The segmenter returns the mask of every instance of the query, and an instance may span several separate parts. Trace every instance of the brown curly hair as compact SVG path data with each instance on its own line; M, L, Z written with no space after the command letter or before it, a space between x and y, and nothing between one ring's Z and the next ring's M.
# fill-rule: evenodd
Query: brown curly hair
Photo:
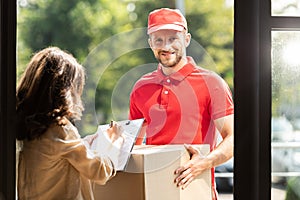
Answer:
M84 69L71 54L56 47L48 47L36 53L32 58L25 70L19 83L16 96L17 102L16 106L17 114L17 139L22 140L26 139L30 140L38 138L47 130L50 125L54 124L61 125L61 126L66 124L67 120L74 122L74 120L80 120L82 114L83 108L81 97L85 80L85 73Z

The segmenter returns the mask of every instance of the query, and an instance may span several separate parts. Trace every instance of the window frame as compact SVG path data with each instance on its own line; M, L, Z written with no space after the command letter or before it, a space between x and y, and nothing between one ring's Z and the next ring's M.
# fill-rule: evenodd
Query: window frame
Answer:
M247 0L242 2L236 0L234 11L235 12L234 19L235 24L234 31L234 71L235 77L234 81L235 119L235 150L234 154L235 158L234 181L234 199L239 199L248 200L256 199L260 200L271 199L271 115L272 98L271 93L272 88L271 81L271 34L272 30L288 30L299 29L300 17L271 16L271 0Z
M271 112L270 104L271 100L270 86L271 82L270 71L270 57L267 52L270 52L270 34L268 28L264 27L268 24L269 18L266 14L270 12L268 1L248 0L241 2L236 0L234 4L234 86L235 118L235 126L234 172L234 199L242 199L247 200L258 199L271 199L271 178L270 174L271 166L270 160L271 154L270 128Z
M0 199L15 199L16 193L16 185L15 181L16 175L16 159L15 124L15 112L16 78L16 1L12 1L0 0L0 25L1 29L0 34L0 46L1 44L0 53L0 153L0 175L1 179L0 184Z

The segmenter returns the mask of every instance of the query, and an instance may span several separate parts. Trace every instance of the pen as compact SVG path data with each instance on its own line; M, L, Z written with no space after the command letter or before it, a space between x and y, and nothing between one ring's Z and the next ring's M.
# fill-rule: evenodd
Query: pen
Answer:
M111 120L109 127L110 125L110 129L113 125L113 120Z

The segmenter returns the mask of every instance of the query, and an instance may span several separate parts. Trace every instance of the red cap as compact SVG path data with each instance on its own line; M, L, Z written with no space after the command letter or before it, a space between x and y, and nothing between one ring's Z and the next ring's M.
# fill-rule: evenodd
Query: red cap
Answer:
M156 31L164 29L176 30L177 31L183 31L185 28L187 31L187 23L185 18L179 10L177 9L162 8L153 11L149 14L148 19L148 32L146 33L150 34Z

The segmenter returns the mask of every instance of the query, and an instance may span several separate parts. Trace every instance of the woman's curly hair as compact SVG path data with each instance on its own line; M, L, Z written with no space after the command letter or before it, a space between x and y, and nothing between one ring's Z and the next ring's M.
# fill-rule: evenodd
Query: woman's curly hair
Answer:
M50 125L54 124L61 125L65 125L67 120L74 122L74 120L80 120L82 114L83 108L81 97L85 80L85 73L84 69L76 60L72 55L56 47L48 47L36 53L32 58L24 72L17 88L17 92L16 96L17 100L16 108L17 112L17 139L22 140L26 139L30 140L38 138L47 130Z

